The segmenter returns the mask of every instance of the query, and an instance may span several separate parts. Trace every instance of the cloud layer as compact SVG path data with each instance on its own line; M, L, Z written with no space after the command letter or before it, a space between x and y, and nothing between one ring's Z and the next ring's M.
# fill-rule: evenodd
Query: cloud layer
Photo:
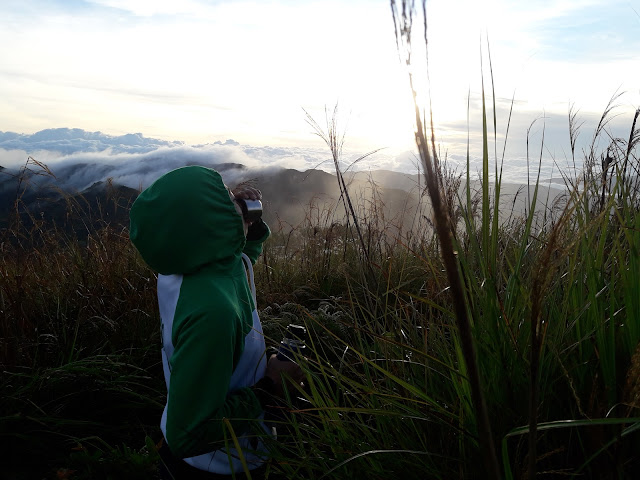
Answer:
M135 188L146 187L164 173L181 166L198 164L218 168L229 183L244 170L258 171L277 168L291 168L303 171L316 168L332 172L334 166L328 149L316 149L300 147L259 147L243 145L232 139L211 144L187 145L178 141L172 142L145 137L140 134L130 134L119 136L111 136L98 132L89 132L79 129L58 128L45 130L29 135L0 131L0 165L14 171L23 166L29 157L46 164L56 177L56 183L62 188L82 191L96 182L110 178L116 183ZM398 156L379 154L356 164L359 170L373 168L400 171L413 171L414 155L409 152ZM347 153L344 157L342 168L347 169L360 155Z
M144 188L164 173L181 166L198 164L218 168L230 184L241 172L235 165L257 172L265 169L290 168L302 171L314 168L334 173L335 169L329 148L255 146L242 144L232 139L197 145L188 145L180 141L169 141L146 137L140 133L112 136L99 132L89 132L81 129L57 128L40 131L31 135L0 131L0 165L14 171L23 166L30 156L48 166L56 177L56 183L63 188L81 191L100 181L110 178L116 183L134 188ZM498 130L493 142L493 132L489 132L490 176L494 176L496 159L504 159L502 177L506 182L525 183L536 180L539 167L541 180L557 177L574 167L569 142L567 116L551 115L531 119L514 113L509 128L507 146L503 147L505 133ZM459 173L466 172L468 144L468 162L472 179L478 178L482 170L482 127L477 118L469 127L468 137L459 133L460 125L440 124L437 138L445 137L447 150L439 152L440 158ZM394 152L382 150L368 156L363 152L345 150L340 161L341 171L388 170L413 174L420 170L419 161L414 151ZM592 134L600 118L592 116L577 117L582 125L576 146L576 167L581 169L582 159L593 143L597 155L606 150L611 138L628 138L631 117L622 114L608 123L606 132L594 143ZM504 108L498 104L498 115L505 116Z
M108 150L113 154L126 153L146 153L162 147L172 147L184 145L177 141L172 142L144 137L141 133L128 134L119 136L111 136L98 132L90 132L77 128L55 128L43 130L31 135L20 134L12 132L0 132L0 148L5 150L44 151L56 152L63 155L69 155L81 152L100 152Z

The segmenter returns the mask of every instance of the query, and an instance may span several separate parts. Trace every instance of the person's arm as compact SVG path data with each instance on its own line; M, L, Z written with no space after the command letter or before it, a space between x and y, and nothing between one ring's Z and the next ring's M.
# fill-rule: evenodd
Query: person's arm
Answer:
M270 235L270 230L267 224L261 219L249 226L245 246L243 251L249 258L254 265L255 263L262 252L262 248L263 244Z
M218 311L213 318L209 312L191 313L181 324L175 335L175 349L171 359L171 379L167 405L167 441L174 455L184 458L206 453L224 446L225 428L223 418L229 420L237 436L248 431L250 421L259 417L263 410L260 402L251 388L242 388L229 393L229 385L235 362L243 350L244 335L234 329L240 328L240 322L231 321L233 313L230 308L228 312ZM230 433L226 432L229 439Z

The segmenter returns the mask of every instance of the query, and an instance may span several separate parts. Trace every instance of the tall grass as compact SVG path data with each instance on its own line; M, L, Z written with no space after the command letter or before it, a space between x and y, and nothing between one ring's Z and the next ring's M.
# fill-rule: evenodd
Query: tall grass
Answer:
M53 478L57 471L86 469L72 478L99 478L109 472L114 476L133 478L155 470L155 463L146 452L145 432L156 432L157 412L163 403L161 373L155 345L159 340L155 300L155 278L141 263L130 244L127 230L114 223L105 223L107 208L99 217L85 209L82 199L69 196L62 200L71 218L66 228L35 216L22 201L24 190L19 189L7 228L0 232L2 259L0 263L0 362L2 369L0 380L0 447L3 452L3 478ZM79 222L85 229L81 232L75 230ZM19 180L23 186L29 179Z
M629 382L636 382L638 338L638 210L637 165L637 114L632 118L629 139L611 138L605 127L614 108L607 106L584 159L585 171L574 171L563 203L539 211L539 169L528 189L528 205L524 216L512 215L507 223L499 222L502 160L495 158L496 184L489 185L489 124L485 99L482 181L478 215L468 172L466 198L434 208L439 236L422 235L420 247L409 249L401 236L372 274L378 275L377 282L357 282L366 266L344 272L348 293L333 302L345 331L335 333L335 320L306 309L306 324L321 337L308 364L310 389L299 394L308 403L293 416L296 433L290 444L279 445L283 458L304 458L290 473L305 471L310 478L327 471L338 478L354 476L464 478L582 475L588 478L629 478L639 467L639 457L634 447L640 427L639 413ZM418 147L432 191L431 203L442 202L445 174L438 169L433 140L428 142L420 113L416 117ZM456 322L456 304L468 315L472 344L478 349L462 348L465 322ZM574 111L569 111L569 136L574 147L580 123ZM498 467L487 453L495 440L502 444L502 465ZM463 292L456 291L451 276L442 273L453 260L454 266L447 271L461 274ZM445 217L455 208L463 212L460 230ZM489 429L483 427L481 395L487 399ZM408 1L396 18L406 19L413 7ZM476 380L468 369L475 356L478 364ZM380 307L374 312L367 307L373 301ZM310 443L295 441L301 438L314 438ZM406 22L396 32L408 32ZM386 285L381 292L370 285ZM496 136L497 122L494 114L493 131ZM453 249L443 247L451 239ZM476 469L485 460L485 470Z
M426 184L433 207L435 223L443 261L446 269L460 342L456 347L464 360L463 370L468 378L472 401L484 452L485 469L490 478L500 478L499 468L479 371L469 312L465 299L462 276L459 270L453 236L454 228L449 213L449 208L445 205L438 179L441 177L435 172L440 168L436 153L433 124L431 122L431 141L429 143L426 123L417 100L417 94L412 75L409 71L409 83L415 106L415 138L420 158L424 167ZM394 1L392 7L397 41L401 54L404 50L406 57L405 62L409 68L411 62L411 34L413 22L413 5L403 2L401 14L398 14ZM485 252L489 251L488 167L488 145L484 142L483 175L482 244ZM483 110L483 125L486 138L486 115ZM423 1L423 8L426 34L426 6ZM467 205L471 201L469 195Z

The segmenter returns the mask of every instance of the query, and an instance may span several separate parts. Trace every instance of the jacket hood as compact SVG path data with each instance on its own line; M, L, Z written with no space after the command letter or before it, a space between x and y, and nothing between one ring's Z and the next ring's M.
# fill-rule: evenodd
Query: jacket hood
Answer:
M245 241L242 218L237 212L219 173L213 169L199 166L189 166L176 169L162 176L140 194L132 206L130 212L130 239L150 267L162 274L189 274L208 264L241 256Z

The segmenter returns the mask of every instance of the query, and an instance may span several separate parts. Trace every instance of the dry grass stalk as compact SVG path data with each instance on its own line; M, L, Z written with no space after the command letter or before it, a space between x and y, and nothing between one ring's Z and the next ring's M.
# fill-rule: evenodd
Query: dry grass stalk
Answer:
M453 245L451 220L449 216L449 209L442 197L438 179L434 129L431 121L431 143L427 138L427 132L418 103L412 73L408 72L410 86L414 101L416 129L415 134L416 143L424 169L425 179L433 208L435 223L454 306L461 344L471 388L473 405L478 419L478 427L484 452L484 460L487 478L500 479L501 475L496 453L487 409L482 390L471 325L465 301L465 293L458 269L458 264ZM411 36L414 8L414 2L401 1L402 10L399 16L396 3L392 0L391 4L399 53L405 53L407 67L411 66ZM427 44L426 29L426 5L424 0L422 4L424 20L425 44Z
M631 360L626 379L623 396L623 401L629 408L628 413L630 416L632 409L640 409L640 343L639 343Z

